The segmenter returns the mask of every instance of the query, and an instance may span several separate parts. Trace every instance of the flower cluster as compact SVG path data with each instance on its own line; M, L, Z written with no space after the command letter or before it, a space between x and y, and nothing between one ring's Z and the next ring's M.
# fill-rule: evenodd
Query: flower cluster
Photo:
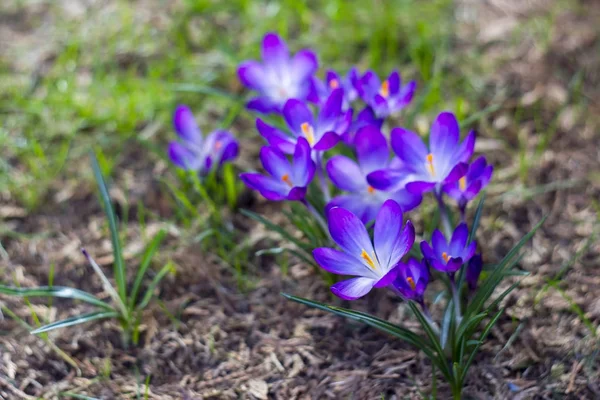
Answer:
M264 114L278 114L285 124L274 123L262 116L256 119L257 130L267 143L260 153L260 159L267 175L251 172L241 174L241 178L249 187L258 191L267 199L277 201L290 200L303 202L312 213L318 212L309 202L306 195L314 179L326 203L325 209L319 212L325 216L331 242L340 248L318 247L313 254L318 265L334 274L353 277L332 285L332 292L343 299L352 300L364 296L373 288L388 287L403 298L424 305L423 296L434 270L445 275L454 286L456 273L465 266L466 282L474 289L481 270L481 256L475 255L476 243L468 240L469 230L464 220L466 207L489 182L493 170L482 156L471 163L475 144L475 132L470 132L461 140L459 123L451 112L442 112L433 120L427 144L417 133L402 127L391 128L388 142L384 129L385 120L410 105L416 89L415 81L404 84L397 70L382 80L372 71L361 73L355 66L344 75L331 70L326 71L324 79L317 77L318 61L314 52L305 49L292 56L284 40L270 32L264 38L262 45L262 62L246 61L239 66L238 75L243 85L259 94L247 103L248 109ZM404 215L419 206L427 192L432 192L438 203L444 231L434 231L430 241L420 241L421 257L406 258L415 241L415 229L410 221L404 222ZM445 195L455 200L461 212L462 221L454 230L444 203ZM373 242L368 233L373 222ZM342 144L348 149L341 154L338 150Z

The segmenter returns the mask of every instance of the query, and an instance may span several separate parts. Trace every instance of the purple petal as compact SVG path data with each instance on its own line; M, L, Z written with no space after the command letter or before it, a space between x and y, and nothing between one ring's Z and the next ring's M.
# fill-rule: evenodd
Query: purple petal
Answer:
M246 105L246 109L253 110L260 113L267 114L273 112L279 112L280 110L278 105L274 103L267 97L258 97L251 99Z
M303 138L299 138L294 150L292 171L294 182L295 184L301 186L308 186L314 175L315 171L315 164L311 157L311 149L307 140Z
M193 143L198 146L201 146L203 140L201 132L197 125L192 112L191 112L190 108L185 105L178 105L174 113L173 118L174 128L179 136L185 141Z
M355 162L346 156L338 155L333 157L327 162L326 167L327 173L331 181L339 188L345 191L352 192L358 192L366 189L366 182L361 170Z
M313 255L317 263L325 270L332 273L340 275L362 276L376 279L377 275L371 269L358 259L344 252L329 248L318 248L313 251Z
M477 245L478 244L474 241L470 243L465 250L462 259L463 257L464 262L468 261L474 255L476 250Z
M169 144L168 153L169 157L174 164L179 167L183 169L190 170L198 170L202 163L196 154L180 143L174 141Z
M325 125L329 125L336 119L340 116L342 107L344 90L342 88L338 88L332 91L319 113L318 122L319 126Z
M375 113L378 118L384 118L388 116L390 112L387 99L380 95L376 94L371 102L369 103L373 109Z
M458 257L459 258L450 258L446 264L445 271L446 272L450 272L450 273L458 271L462 266L464 262L462 258Z
M238 155L239 147L236 139L230 132L223 130L218 130L209 134L206 138L204 146L209 152L211 158L218 160L218 164L221 165L225 162L234 158Z
M286 199L290 191L288 186L282 182L279 181L274 178L265 176L257 173L240 173L240 179L250 188L258 191L267 199L273 201L278 201Z
M468 165L462 162L453 167L453 168L443 182L445 184L456 182L466 174L468 170Z
M364 174L368 174L374 171L383 169L387 166L389 159L389 151L387 146L387 142L384 136L376 126L367 126L362 128L357 132L354 142L357 154L359 164Z
M478 178L483 172L487 165L485 156L481 156L478 158L469 165L469 169L466 175L467 181L470 182Z
M433 250L437 258L443 260L442 253L447 252L448 254L449 250L447 241L445 237L440 231L436 229L433 233L431 238ZM452 255L451 253L447 255Z
M399 272L397 268L393 268L390 270L382 277L375 283L374 287L376 288L380 288L385 287L391 284L396 278Z
M414 96L416 89L417 85L416 81L412 81L403 87L399 96L398 106L403 107L404 107L409 104L412 100Z
M246 61L241 64L237 70L238 76L243 85L250 89L259 90L263 87L265 79L265 73L264 69L262 65L256 61L250 60L252 61Z
M476 136L474 131L471 131L464 140L458 148L455 155L454 154L455 159L461 162L468 162L472 156L474 151L475 141Z
M262 57L264 61L268 64L272 63L278 66L281 66L285 64L289 58L289 52L286 44L281 37L274 33L267 33L263 39L262 46Z
M330 288L333 294L345 300L354 300L364 296L371 290L376 282L374 279L366 278L360 277L362 278L355 278L342 281L335 284Z
M372 172L367 175L367 181L373 188L386 191L391 190L396 190L396 188L403 186L405 181L407 177L407 171L403 170L393 169L388 168Z
M301 82L307 79L311 76L317 71L318 67L318 62L315 53L309 50L300 50L293 58L291 67L292 71L292 75L297 81Z
M314 128L314 119L313 114L306 104L299 100L295 99L290 99L285 104L283 108L283 115L286 121L296 136L303 136L302 124L307 123Z
M439 157L447 157L451 155L455 152L460 136L460 131L458 122L455 116L449 112L442 112L436 118L432 126L429 140L431 152Z
M421 241L420 246L421 252L426 260L429 260L437 258L434 251L427 241Z
M465 223L461 223L454 231L450 240L449 247L448 251L450 255L457 256L461 255L466 246L469 234L468 228Z
M271 146L275 147L281 151L286 154L291 154L294 152L295 144L295 140L278 129L267 124L259 118L256 121L256 127L259 132Z
M359 258L364 250L370 256L374 252L369 235L364 225L359 218L347 210L337 207L328 210L328 220L329 230L333 240L345 251L351 255Z
M466 280L470 290L475 290L477 286L478 280L482 270L483 264L482 259L480 255L474 255L470 260L467 267L466 272Z
M330 149L336 145L340 140L340 136L334 132L326 132L317 143L314 144L313 149L319 151L325 151Z
M358 217L365 224L374 218L374 214L371 218L370 204L365 201L364 194L360 193L361 194L352 194L336 196L326 205L325 209L327 213L332 207L340 207L349 211ZM377 210L375 210L376 215Z
M465 199L470 200L474 199L481 190L482 186L482 182L481 180L477 180L468 186L462 195L464 195ZM453 196L449 193L449 195Z
M389 85L389 90L390 96L391 96L398 93L400 89L401 83L401 78L399 72L395 69L390 75L387 80Z
M437 183L433 182L416 181L414 182L410 182L406 184L406 188L409 192L417 194L421 194L430 191L434 189Z
M390 268L396 265L413 245L415 236L414 228L410 222L407 223L404 229L402 229L403 215L401 208L394 200L387 200L381 208L376 218L374 233L374 243L377 255L383 268Z
M426 162L428 151L425 145L419 136L415 133L403 128L394 128L391 132L391 146L398 157L406 164L412 167L421 169Z
M275 179L285 183L282 178L285 174L288 178L292 178L291 173L291 167L289 162L283 153L272 147L265 146L260 149L259 157L264 168Z
M412 210L418 206L419 206L422 201L422 195L418 194L412 193L405 189L402 189L395 192L390 193L390 198L397 202L400 206L403 212L407 212Z
M306 195L307 188L305 187L293 187L290 191L286 198L287 200L294 201L299 201L304 199Z

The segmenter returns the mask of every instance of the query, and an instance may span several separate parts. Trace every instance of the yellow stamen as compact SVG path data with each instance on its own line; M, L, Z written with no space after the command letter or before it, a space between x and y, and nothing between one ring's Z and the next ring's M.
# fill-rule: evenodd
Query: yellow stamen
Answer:
M364 259L371 268L375 270L376 268L375 264L373 260L365 250L362 250L360 257Z
M368 190L367 188L369 194L374 194L376 190L372 186L368 186Z
M385 98L387 98L389 95L389 82L386 80L384 80L381 85L380 89L379 94Z
M466 187L466 177L463 177L459 179L459 187L461 191L465 191Z
M315 140L313 127L307 122L305 122L301 124L301 129L310 145L312 146L313 145Z
M442 257L446 263L447 262L448 262L450 258L450 256L445 252L442 253Z
M289 177L289 174L284 174L281 178L282 181L286 183L289 187L293 187L293 183L291 181Z
M329 85L331 89L335 89L339 87L339 81L336 79L332 79L329 83Z
M432 176L433 177L435 177L435 171L433 163L433 155L434 154L430 153L426 156L426 166L429 172Z
M416 285L413 278L411 277L407 277L406 280L407 282L410 286L412 290L415 290L416 286Z

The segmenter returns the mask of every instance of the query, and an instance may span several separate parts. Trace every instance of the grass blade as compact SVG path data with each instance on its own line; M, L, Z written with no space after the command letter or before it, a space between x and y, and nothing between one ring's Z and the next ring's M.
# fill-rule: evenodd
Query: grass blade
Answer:
M46 332L53 330L67 327L84 323L96 320L110 318L117 318L121 315L115 311L97 311L90 313L86 314L72 317L43 326L31 332L33 334L38 334Z
M150 244L148 245L144 254L137 273L129 298L129 304L128 302L129 309L133 309L137 298L138 293L144 277L152 259L158 248L164 239L166 235L166 231L161 229L154 237Z
M80 300L89 304L97 306L106 310L114 310L111 305L102 301L96 297L86 292L77 289L57 286L48 287L24 288L17 288L0 285L0 294L23 297L48 297L67 298L76 300Z
M174 271L174 267L172 263L168 262L157 274L153 279L148 287L142 300L136 308L140 310L146 307L149 303L152 298L153 293L155 289L160 282L169 271Z
M120 297L123 302L126 302L127 297L126 288L126 280L125 267L116 219L110 198L108 190L95 154L91 153L92 166L94 174L100 193L102 203L109 225L113 250L114 262L114 269L115 279L117 283L118 291Z

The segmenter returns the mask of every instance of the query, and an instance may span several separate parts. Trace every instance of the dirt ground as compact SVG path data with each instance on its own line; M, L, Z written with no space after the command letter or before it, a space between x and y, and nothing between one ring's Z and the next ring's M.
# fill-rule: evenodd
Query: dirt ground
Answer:
M465 391L467 396L478 399L600 399L599 341L600 305L600 243L596 238L600 230L600 137L598 129L600 110L600 2L579 2L587 11L582 15L567 11L554 16L553 30L544 47L532 40L513 41L508 34L548 6L549 1L464 1L458 3L456 51L468 53L476 44L482 58L501 65L485 84L492 101L503 105L481 121L477 151L486 154L496 168L478 237L486 262L498 261L544 214L550 216L532 242L519 266L530 274L505 301L507 311L489 337L475 363ZM325 285L308 266L296 262L285 277L271 258L263 257L252 288L240 294L234 274L211 255L202 253L197 247L178 245L179 231L172 229L159 259L174 261L178 272L164 281L160 290L161 307L156 304L145 313L140 347L123 349L116 324L110 321L51 332L50 337L56 346L78 362L76 370L41 339L28 333L16 320L6 317L0 324L0 399L56 398L67 391L100 398L138 398L147 392L150 399L332 399L419 398L430 391L431 366L419 351L378 331L284 300L280 291L344 305L331 297ZM62 200L59 181L35 214L26 214L11 196L2 197L0 216L15 234L1 238L8 257L1 258L0 279L27 287L47 283L49 264L56 264L55 285L73 286L99 294L103 289L78 250L82 243L106 267L112 262L109 238L103 230L103 216L92 186L77 187L67 201ZM150 210L163 213L155 172L162 167L148 164L148 159L118 163L112 193L117 205L121 188L135 176L136 186L129 204L147 198ZM370 311L379 317L417 328L405 306L390 294L380 292L350 304L353 309ZM58 320L86 308L57 300L49 310L45 301L36 301L33 308ZM127 227L126 254L136 254L142 244L137 219L133 214ZM0 302L28 322L31 310L19 299L0 296ZM257 198L253 205L276 220L279 209ZM578 72L582 89L578 99L572 99L570 84ZM517 150L522 149L529 167L523 183ZM554 129L547 147L536 154L543 131ZM560 274L558 290L545 284ZM260 228L245 220L250 236ZM6 24L1 32L18 31L14 25ZM147 229L157 231L162 223L152 222Z

